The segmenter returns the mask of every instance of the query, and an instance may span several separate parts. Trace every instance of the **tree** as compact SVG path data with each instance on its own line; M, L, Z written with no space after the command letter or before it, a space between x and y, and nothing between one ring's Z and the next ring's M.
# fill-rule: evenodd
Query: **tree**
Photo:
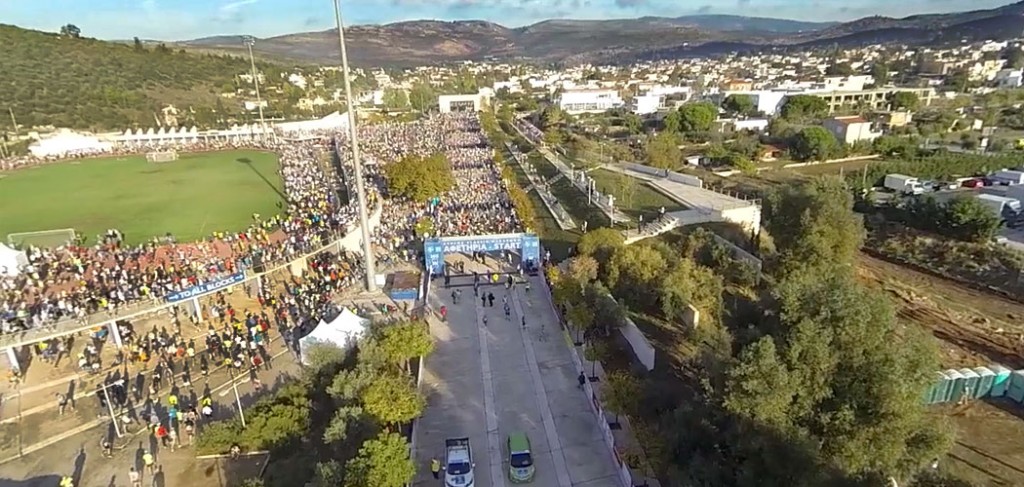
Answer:
M410 377L393 373L384 373L375 378L362 392L361 397L365 411L383 424L391 426L410 421L421 414L426 402L416 389L415 385Z
M382 102L386 110L391 111L400 111L409 108L410 101L408 94L405 90L396 88L390 88L383 91Z
M634 245L620 249L613 254L607 267L606 283L614 290L614 295L632 304L648 304L656 301L655 286L656 280L662 276L667 267L667 262L660 252L652 247L641 245Z
M584 359L592 363L592 368L591 377L597 377L596 372L597 363L607 359L610 355L611 350L606 342L599 340L590 340L587 344L584 350Z
M968 196L959 196L944 204L944 217L941 226L950 235L961 240L980 243L991 241L999 230L1001 218L997 217L991 210L974 197Z
M1006 69L1019 69L1024 68L1024 51L1018 46L1007 47L1004 58L1006 59Z
M61 37L80 38L81 36L81 32L80 28L73 24L65 24L60 29L60 33Z
M601 390L601 400L604 406L616 414L614 423L618 423L618 418L620 414L628 417L636 414L641 399L642 389L639 380L632 374L620 371L615 371L608 374L605 379L604 386Z
M643 132L643 121L638 115L631 113L627 113L622 115L622 124L629 132L631 134L635 135Z
M420 357L425 357L433 351L434 343L426 321L415 320L417 321L405 321L385 326L380 329L379 335L374 337L373 341L384 359L391 364L400 366L408 372L410 360Z
M735 115L752 115L757 109L754 98L748 95L733 94L726 97L722 105L725 110Z
M663 121L664 127L664 131L675 134L680 132L682 128L682 116L679 110L673 110L667 114Z
M678 144L676 136L668 132L663 132L649 140L646 147L647 164L653 167L666 170L671 170L677 167L682 156Z
M833 134L825 128L817 126L803 128L795 137L791 148L791 152L797 159L804 160L824 160L829 158L838 148L838 144Z
M324 443L331 443L344 441L348 438L350 430L358 425L363 419L364 413L363 408L356 406L347 406L336 409L329 424L325 430L323 436Z
M789 186L770 193L764 202L764 221L769 232L774 238L779 254L780 274L784 275L799 270L806 270L813 274L831 274L850 271L853 259L863 240L864 232L863 224L858 216L853 213L853 196L840 179L833 177L821 177L800 186Z
M312 482L312 487L337 487L341 482L344 477L343 465L339 462L335 460L329 460L325 462L318 462L315 466L314 474Z
M415 84L411 89L408 96L409 102L413 109L422 113L428 111L435 106L437 100L437 96L432 87L428 83L421 82Z
M346 466L345 487L402 487L411 482L415 474L415 465L409 456L408 445L404 437L399 434L385 432L380 434L377 438L366 441L356 457L347 462Z
M872 65L870 74L871 74L875 81L875 86L883 86L888 84L890 79L890 74L888 65L883 62L877 62Z
M568 267L566 276L576 282L581 286L581 294L583 294L583 289L593 281L597 279L599 267L598 262L592 257L588 255L579 255L572 258L568 263Z
M782 106L780 111L783 118L789 121L800 121L821 118L827 115L829 110L828 103L822 98L812 95L796 95L787 97Z
M352 401L360 398L365 390L375 379L376 375L372 369L366 364L361 364L355 368L341 371L337 373L327 391L330 396L341 401Z
M893 156L912 155L916 149L913 140L901 137L889 135L883 135L873 142L873 149L876 153L887 156Z
M682 259L662 280L661 284L658 288L660 292L659 298L662 311L666 318L679 322L683 320L687 305L692 306L700 312L702 317L706 317L712 320L716 320L720 317L724 287L722 278L709 268L700 265L689 259Z
M849 63L841 63L833 61L826 69L826 76L850 76L854 74L853 70Z
M704 132L710 130L718 115L717 107L711 103L703 102L685 104L679 108L680 118L680 130L685 133L700 132Z
M891 105L894 110L908 110L912 111L917 109L920 103L918 95L915 93L907 91L899 91L892 95Z
M625 238L621 232L611 228L603 227L588 232L579 238L576 248L578 254L592 256L602 267L606 266L614 253L625 246Z
M388 185L389 192L393 195L400 196L419 202L425 202L432 198L441 196L454 186L454 178L446 156L440 153L427 157L409 155L396 162L387 165L384 170Z

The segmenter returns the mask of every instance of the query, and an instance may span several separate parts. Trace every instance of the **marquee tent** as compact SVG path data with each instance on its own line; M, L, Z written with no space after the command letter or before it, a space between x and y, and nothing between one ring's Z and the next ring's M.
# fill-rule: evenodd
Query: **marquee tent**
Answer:
M340 314L328 324L322 320L312 332L299 340L301 358L303 365L308 363L305 351L309 346L318 343L330 343L346 349L364 335L370 324L370 320L359 316L345 307Z
M16 250L9 247L0 242L0 275L15 276L20 273L20 268L28 265L28 260L25 252Z

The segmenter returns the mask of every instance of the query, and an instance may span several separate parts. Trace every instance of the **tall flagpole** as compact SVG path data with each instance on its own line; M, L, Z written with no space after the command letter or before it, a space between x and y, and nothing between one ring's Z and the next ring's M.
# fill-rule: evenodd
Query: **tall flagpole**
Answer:
M349 122L349 133L356 183L360 222L363 243L364 261L366 272L366 290L372 292L376 290L375 275L375 265L367 213L366 196L362 174L362 166L359 149L357 131L357 118L351 88L350 77L340 4L340 0L333 0L338 33Z

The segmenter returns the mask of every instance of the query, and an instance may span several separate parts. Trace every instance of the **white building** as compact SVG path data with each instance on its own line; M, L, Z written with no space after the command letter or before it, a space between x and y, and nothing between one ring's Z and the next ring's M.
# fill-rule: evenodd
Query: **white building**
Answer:
M875 139L882 135L881 133L872 131L872 123L859 116L845 116L843 117L834 117L823 122L823 126L828 130L833 133L838 141L847 145L851 145L861 141L870 141Z
M642 115L646 115L656 113L662 105L662 96L658 95L647 94L645 95L635 97L632 103L631 109L635 114Z
M301 74L297 73L293 73L288 76L288 82L297 87L304 90L306 89L308 83L306 78Z
M755 91L722 92L722 99L730 95L743 95L751 97L754 100L757 111L769 116L774 115L779 111L787 95L792 94L787 91L759 90Z
M1024 70L1018 69L1004 69L997 72L994 78L994 81L999 88L1020 88L1022 85L1022 78L1024 78Z
M571 114L586 113L598 113L624 106L624 102L616 90L606 89L596 89L594 90L566 90L558 97L557 102L560 108L566 112Z
M253 101L244 101L244 107L246 111L251 111L261 107L265 109L268 105L266 100L260 100L259 102Z
M455 111L466 111L479 112L485 106L490 104L489 90L485 93L482 89L481 92L476 94L456 95L442 95L438 97L438 104L440 113L449 113Z

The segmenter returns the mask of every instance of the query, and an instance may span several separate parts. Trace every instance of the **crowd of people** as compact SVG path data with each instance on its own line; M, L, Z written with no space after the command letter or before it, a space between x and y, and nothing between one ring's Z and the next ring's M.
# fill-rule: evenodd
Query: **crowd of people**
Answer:
M318 157L321 150L326 149L324 141L274 143L254 141L253 148L274 149L280 156L280 170L288 205L281 214L266 218L256 213L247 229L237 232L217 231L201 242L169 244L159 237L138 245L124 245L120 239L103 238L93 246L71 244L53 249L30 247L24 249L29 263L15 275L0 277L0 332L7 333L52 324L62 319L77 318L144 300L161 298L211 280L248 269L259 269L286 262L328 243L351 227L357 216L352 206L340 203L335 182L323 171Z
M281 214L265 217L254 213L250 227L240 232L217 231L201 242L173 244L173 237L155 238L139 245L127 245L115 229L93 246L71 244L53 249L25 248L28 264L15 276L0 277L0 332L8 333L52 324L63 319L80 319L97 312L110 311L139 301L156 300L218 278L246 270L262 270L308 253L355 229L358 217L351 158L347 149L347 133L335 133L332 137L277 142L253 141L245 147L273 150L280 155L280 172L288 205ZM364 158L363 176L369 210L382 212L372 239L378 248L377 258L387 263L418 260L416 222L428 217L433 223L432 235L447 236L516 232L521 226L475 113L437 115L412 123L387 123L362 127L360 137ZM411 153L424 156L445 153L453 172L455 187L432 202L417 202L388 197L382 167ZM361 281L364 271L351 254L333 264L314 259L315 267L335 276L330 282L350 285ZM319 155L333 143L343 159L331 171L320 162ZM211 150L241 147L237 142L178 147L182 150ZM342 202L338 192L345 183L351 200ZM323 303L306 303L306 308Z

